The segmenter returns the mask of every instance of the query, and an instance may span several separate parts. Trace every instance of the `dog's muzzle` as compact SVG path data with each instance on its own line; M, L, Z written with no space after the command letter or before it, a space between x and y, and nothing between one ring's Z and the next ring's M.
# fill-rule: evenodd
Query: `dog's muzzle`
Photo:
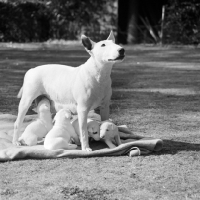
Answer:
M120 56L125 56L125 50L126 49L122 48L118 50Z
M123 60L125 56L125 50L126 49L122 48L118 50L119 56L117 58L113 59L109 59L109 61Z

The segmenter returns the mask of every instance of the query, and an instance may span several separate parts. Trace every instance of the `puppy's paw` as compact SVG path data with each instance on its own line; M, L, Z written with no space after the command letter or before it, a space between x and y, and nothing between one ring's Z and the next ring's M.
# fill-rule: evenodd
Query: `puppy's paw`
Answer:
M72 150L77 148L77 145L75 144L69 144L68 148Z
M29 146L31 145L27 145L25 141L24 140L24 139L19 138L18 141L18 145L16 146Z

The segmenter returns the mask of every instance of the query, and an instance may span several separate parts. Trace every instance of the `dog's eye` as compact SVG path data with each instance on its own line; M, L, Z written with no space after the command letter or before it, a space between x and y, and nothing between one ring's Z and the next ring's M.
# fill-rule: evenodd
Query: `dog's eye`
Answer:
M93 132L93 134L97 134L97 132Z
M105 47L107 45L103 44L102 43L101 47Z
M109 131L109 129L106 129L106 131Z

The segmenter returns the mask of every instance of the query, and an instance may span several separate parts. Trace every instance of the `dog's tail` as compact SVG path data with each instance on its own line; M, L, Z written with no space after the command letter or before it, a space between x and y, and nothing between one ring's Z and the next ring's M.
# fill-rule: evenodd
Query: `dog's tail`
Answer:
M17 98L21 98L22 96L23 91L23 87L22 86L17 96Z

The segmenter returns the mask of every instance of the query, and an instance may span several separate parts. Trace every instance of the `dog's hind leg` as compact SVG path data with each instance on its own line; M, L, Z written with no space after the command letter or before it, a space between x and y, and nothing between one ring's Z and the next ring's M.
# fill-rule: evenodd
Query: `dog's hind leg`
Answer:
M24 120L26 114L33 101L38 95L37 93L29 89L31 88L25 88L27 89L26 91L24 87L22 97L19 104L18 111L18 115L16 120L14 124L14 128L13 141L12 139L13 144L18 145L20 145L20 141L19 143L18 140L20 133L20 129Z

